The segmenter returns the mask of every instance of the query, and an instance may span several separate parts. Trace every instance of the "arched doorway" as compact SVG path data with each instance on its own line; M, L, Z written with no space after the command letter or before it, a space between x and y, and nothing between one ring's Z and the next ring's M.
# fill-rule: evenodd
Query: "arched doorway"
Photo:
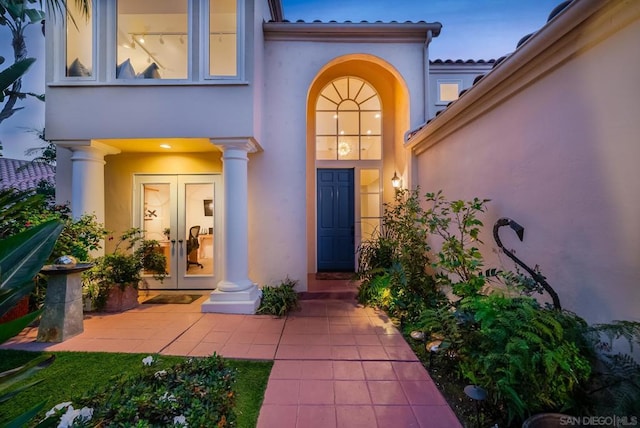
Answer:
M390 181L395 171L399 172L405 167L397 168L397 162L404 163L403 134L408 128L408 91L398 72L390 65L377 57L359 54L336 59L326 66L318 75L310 88L307 106L307 212L308 272L354 271L356 267L356 251L359 244L379 228L383 204L394 199Z

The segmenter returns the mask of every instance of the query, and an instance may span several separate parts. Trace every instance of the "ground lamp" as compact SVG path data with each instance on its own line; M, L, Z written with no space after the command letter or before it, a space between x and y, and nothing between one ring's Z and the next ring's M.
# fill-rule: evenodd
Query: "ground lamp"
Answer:
M474 385L467 385L464 389L465 394L473 400L475 401L476 405L477 426L480 428L480 412L479 405L480 407L480 402L485 400L487 396L486 390L481 387Z

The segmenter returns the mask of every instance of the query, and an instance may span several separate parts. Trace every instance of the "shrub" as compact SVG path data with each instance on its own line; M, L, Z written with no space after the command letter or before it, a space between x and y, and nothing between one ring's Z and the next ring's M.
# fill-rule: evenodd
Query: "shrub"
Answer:
M104 389L94 391L57 410L52 409L48 417L67 415L67 419L76 416L78 422L91 420L91 426L109 427L130 426L142 427L159 426L204 426L231 427L235 426L236 416L233 411L236 398L233 387L236 376L235 370L228 367L225 361L215 353L212 357L188 359L166 370L159 370L154 369L155 359L150 356L142 360L148 368L143 374L135 376L116 378ZM74 404L83 411L69 410L69 406Z
M298 295L294 289L294 288L298 281L287 278L277 286L264 286L262 289L262 298L261 303L257 311L257 314L268 314L281 317L294 310L299 308Z

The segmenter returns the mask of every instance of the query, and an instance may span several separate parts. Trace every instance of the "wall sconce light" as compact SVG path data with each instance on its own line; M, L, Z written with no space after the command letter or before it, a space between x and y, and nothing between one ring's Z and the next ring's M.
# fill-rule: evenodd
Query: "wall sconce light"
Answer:
M401 182L401 178L397 176L397 174L394 170L394 175L391 180L393 188L397 190L400 188Z

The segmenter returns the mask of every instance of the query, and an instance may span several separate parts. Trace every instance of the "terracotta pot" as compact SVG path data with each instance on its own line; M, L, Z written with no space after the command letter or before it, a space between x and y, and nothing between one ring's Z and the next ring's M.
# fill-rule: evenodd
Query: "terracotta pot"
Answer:
M128 310L138 306L138 289L130 284L128 284L123 287L116 285L112 286L109 291L109 295L103 310L106 312L120 312Z
M530 417L523 422L522 428L554 428L558 427L567 426L569 421L571 417L567 415L558 413L540 413L542 414L537 414Z

